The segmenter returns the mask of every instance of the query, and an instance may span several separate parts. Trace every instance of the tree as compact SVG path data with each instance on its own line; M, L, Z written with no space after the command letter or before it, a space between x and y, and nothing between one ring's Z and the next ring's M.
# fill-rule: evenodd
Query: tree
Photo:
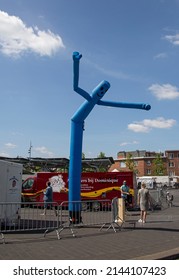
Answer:
M96 157L99 158L105 158L106 156L104 152L100 152L100 154Z
M153 175L157 176L161 176L165 175L166 168L165 170L163 159L162 161L161 153L157 153L155 159L153 161Z
M107 172L109 167L107 166L99 166L98 169L99 172ZM97 157L98 159L102 159L106 158L106 156L104 152L100 152L98 156Z
M138 174L138 169L136 167L135 161L133 160L132 155L131 153L128 153L126 159L125 164L126 162L126 166L128 169L136 174Z

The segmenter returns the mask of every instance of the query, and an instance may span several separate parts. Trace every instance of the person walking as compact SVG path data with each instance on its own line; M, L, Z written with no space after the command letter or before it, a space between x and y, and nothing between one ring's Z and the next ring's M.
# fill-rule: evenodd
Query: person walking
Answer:
M149 208L149 204L150 196L149 191L150 190L146 189L146 184L144 182L141 184L141 188L138 192L138 203L140 207L140 220L139 218L138 222L143 223L147 222L146 221L147 212Z
M44 213L43 211L42 215L46 215L48 205L50 205L50 208L53 208L55 214L57 217L57 213L54 206L53 205L53 190L51 184L51 183L49 180L46 184L47 187L45 191L44 192Z
M170 191L167 191L166 196L166 200L168 207L172 207L173 205L173 195L168 192Z

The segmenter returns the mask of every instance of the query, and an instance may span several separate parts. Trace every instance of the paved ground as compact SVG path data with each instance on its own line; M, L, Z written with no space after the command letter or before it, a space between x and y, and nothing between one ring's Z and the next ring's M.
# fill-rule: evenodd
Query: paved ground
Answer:
M179 256L179 190L175 190L175 194L174 207L149 212L147 224L142 225L136 222L136 226L134 229L134 225L129 223L131 221L137 221L139 217L139 212L130 212L127 217L128 222L125 223L121 231L114 232L111 227L107 232L106 228L101 231L97 228L79 228L76 232L76 237L73 237L69 229L66 229L61 233L62 239L58 240L55 231L48 233L45 238L42 233L5 234L5 244L1 244L3 240L0 240L0 260L24 260L33 260L31 259L41 260L45 259L58 260L62 259L65 260L69 259L74 260L106 260L110 259L113 260L136 259L146 260L147 259L153 260L160 259L173 259Z

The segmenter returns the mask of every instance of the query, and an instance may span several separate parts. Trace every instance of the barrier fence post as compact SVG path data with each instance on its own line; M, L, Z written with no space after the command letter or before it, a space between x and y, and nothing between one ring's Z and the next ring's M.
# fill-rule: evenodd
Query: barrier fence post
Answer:
M124 222L125 220L125 203L123 198L118 198L118 215L117 222Z

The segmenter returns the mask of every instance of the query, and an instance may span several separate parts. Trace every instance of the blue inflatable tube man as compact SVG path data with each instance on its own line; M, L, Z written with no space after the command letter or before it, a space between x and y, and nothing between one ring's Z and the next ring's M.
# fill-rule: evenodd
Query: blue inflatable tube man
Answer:
M97 105L124 108L150 110L151 106L149 104L137 103L114 102L112 101L103 101L101 100L106 93L110 87L109 82L103 81L97 85L97 87L93 89L92 93L90 94L78 86L79 80L79 63L82 56L79 52L73 52L73 87L74 91L81 95L81 96L85 98L84 102L77 111L71 118L71 131L70 154L69 177L69 211L70 219L73 223L77 223L81 222L81 208L80 206L81 196L80 192L81 188L81 181L82 159L82 144L83 138L84 122L87 117L90 113L96 104Z

